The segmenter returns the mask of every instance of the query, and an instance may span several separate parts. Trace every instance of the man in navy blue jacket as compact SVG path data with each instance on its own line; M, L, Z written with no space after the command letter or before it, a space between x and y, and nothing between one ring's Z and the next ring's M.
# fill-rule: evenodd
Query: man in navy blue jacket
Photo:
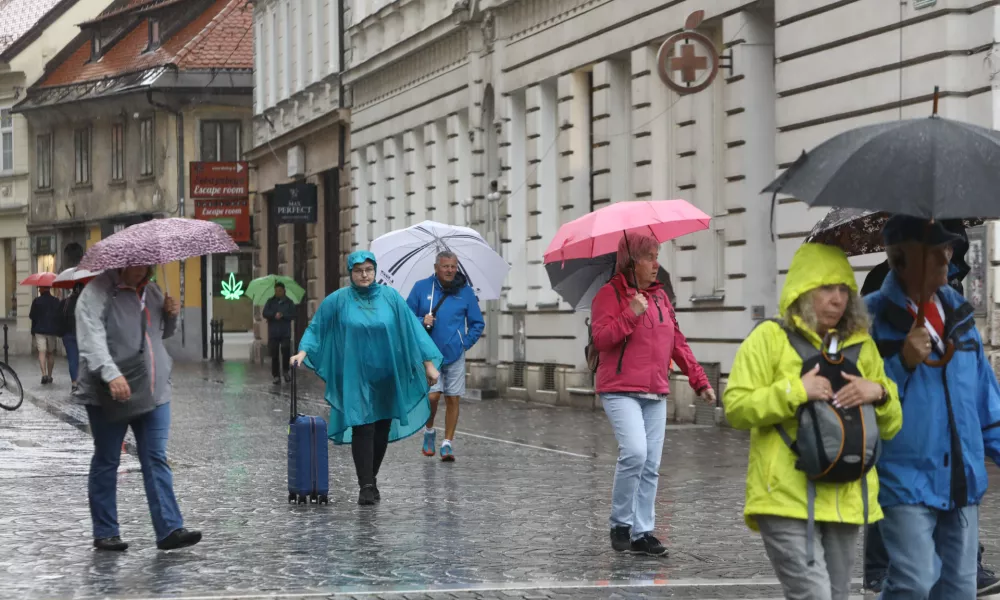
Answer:
M38 354L39 363L42 373L41 384L47 384L52 382L52 374L59 336L61 335L60 300L51 295L49 288L40 288L38 296L34 299L30 308L29 318L31 322L31 334L33 335Z
M457 256L449 251L441 251L436 258L434 275L415 284L408 297L407 302L411 309L421 320L444 357L438 381L430 390L431 414L424 433L423 455L434 456L436 448L436 433L434 429L434 422L440 397L444 394L446 401L445 438L441 447L441 460L448 462L455 461L452 445L459 416L459 402L465 391L466 368L465 354L478 340L486 326L475 293L459 269Z
M872 333L885 362L886 373L897 383L904 411L903 428L894 439L886 442L878 467L880 482L879 501L886 516L878 526L889 557L888 576L882 588L882 600L972 598L976 596L979 505L987 489L986 456L1000 463L1000 391L973 318L973 308L948 283L949 265L960 237L939 224L896 215L885 224L884 236L891 270L878 291L864 298L873 319ZM923 324L914 317L923 314Z

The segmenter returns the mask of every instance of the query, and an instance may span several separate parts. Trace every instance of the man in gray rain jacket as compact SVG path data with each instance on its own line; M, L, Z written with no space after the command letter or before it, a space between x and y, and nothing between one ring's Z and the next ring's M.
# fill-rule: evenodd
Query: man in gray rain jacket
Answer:
M173 489L172 472L167 462L166 450L170 421L170 409L172 361L162 341L174 333L179 308L175 300L164 296L157 286L148 282L152 267L139 266L106 271L84 288L76 307L77 333L80 358L80 380L74 399L86 406L94 442L94 451L88 480L88 495L93 527L94 545L98 550L123 551L129 546L119 536L116 497L116 479L123 440L129 426L135 435L146 495L156 535L157 547L166 551L196 544L201 538L201 532L185 529ZM116 364L143 350L147 369L153 382L152 389L156 407L151 411L125 421L112 420L101 405L98 395L106 385L115 401L126 402L133 392ZM145 336L142 335L142 320L146 321Z

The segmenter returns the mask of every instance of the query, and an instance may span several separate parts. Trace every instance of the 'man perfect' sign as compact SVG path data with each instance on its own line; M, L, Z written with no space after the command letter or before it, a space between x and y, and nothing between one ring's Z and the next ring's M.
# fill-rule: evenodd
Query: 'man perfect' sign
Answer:
M317 185L301 182L282 185L276 185L272 196L271 207L272 214L278 224L317 223Z

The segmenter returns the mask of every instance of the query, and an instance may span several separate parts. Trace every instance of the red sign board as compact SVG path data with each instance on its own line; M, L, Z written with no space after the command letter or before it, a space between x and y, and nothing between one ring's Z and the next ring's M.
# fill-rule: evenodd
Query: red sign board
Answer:
M241 197L249 196L249 175L248 162L190 162L190 198L195 199L211 199Z
M204 199L194 199L195 219L214 221L223 226L235 242L251 242L251 234L249 200L246 196L242 198Z

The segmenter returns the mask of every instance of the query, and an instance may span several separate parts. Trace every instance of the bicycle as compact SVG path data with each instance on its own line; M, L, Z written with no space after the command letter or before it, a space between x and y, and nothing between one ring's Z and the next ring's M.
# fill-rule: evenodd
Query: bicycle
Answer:
M7 363L0 361L0 408L9 411L17 410L23 403L24 395L23 388L16 373Z

